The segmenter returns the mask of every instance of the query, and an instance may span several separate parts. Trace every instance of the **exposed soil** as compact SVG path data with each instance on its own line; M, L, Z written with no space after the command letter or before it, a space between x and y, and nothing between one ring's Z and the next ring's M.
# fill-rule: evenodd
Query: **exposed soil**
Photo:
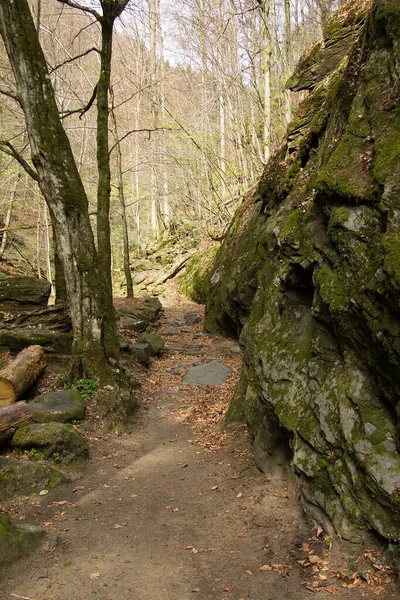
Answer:
M384 564L383 543L364 548L329 539L321 530L312 529L304 518L293 476L289 470L271 463L271 472L265 475L255 467L246 430L242 425L221 434L220 423L238 377L240 362L236 342L204 334L201 323L191 326L184 325L184 313L190 310L201 314L201 308L175 296L166 301L161 333L167 341L167 348L148 370L143 369L136 374L142 384L140 395L142 404L130 434L107 434L95 418L84 426L91 445L91 458L84 471L66 485L41 496L37 495L10 503L6 508L17 518L43 525L54 536L34 554L0 572L0 599L23 598L34 600L184 600L194 599L215 600L297 600L317 595L323 600L336 596L353 600L377 598L391 600L399 597L392 571ZM183 384L182 377L189 366L218 359L233 370L224 385L209 387ZM57 546L55 536L60 536L61 542Z

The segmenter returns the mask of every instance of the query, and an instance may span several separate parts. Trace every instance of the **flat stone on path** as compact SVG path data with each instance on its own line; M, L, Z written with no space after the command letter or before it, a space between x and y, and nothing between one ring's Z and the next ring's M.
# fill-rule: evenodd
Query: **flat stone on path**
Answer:
M227 377L232 371L222 363L215 360L205 364L193 367L187 371L183 379L183 382L198 385L205 385L209 386L218 385L223 385Z

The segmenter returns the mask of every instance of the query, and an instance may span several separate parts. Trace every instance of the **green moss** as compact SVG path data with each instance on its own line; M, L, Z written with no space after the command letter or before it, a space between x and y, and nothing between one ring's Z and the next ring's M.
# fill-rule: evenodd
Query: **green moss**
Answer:
M400 290L400 231L392 231L385 234L382 239L382 245L384 252L384 262L385 270L389 273L392 283L396 289Z
M398 166L400 163L400 113L396 119L390 120L388 124L390 128L387 132L387 135L376 142L376 156L374 166L374 176L380 183L384 183L388 180L393 180L399 183L400 179L398 171Z
M327 163L321 170L316 180L315 185L319 192L330 195L336 195L347 200L353 201L364 200L374 200L376 196L376 191L370 173L370 166L372 162L371 145L367 140L361 139L347 132L341 140L333 152Z
M0 564L5 564L10 562L33 551L45 535L45 531L41 528L31 525L14 524L11 520L9 516L4 513L0 512Z
M398 2L397 0L385 0L385 2L378 2L375 14L375 19L377 27L383 27L394 39L398 40L400 36L400 16Z
M301 162L300 158L296 158L292 163L288 170L285 174L281 181L281 188L284 193L288 194L293 188L296 183L301 172Z
M341 273L331 270L328 266L324 265L319 271L317 277L317 283L319 287L319 292L323 300L329 307L333 311L337 311L343 309L348 305L349 299L349 284L344 275Z
M180 280L180 291L191 299L200 304L205 304L209 294L211 285L210 278L210 271L219 249L219 245L214 245L204 252L196 253L188 262L184 273Z

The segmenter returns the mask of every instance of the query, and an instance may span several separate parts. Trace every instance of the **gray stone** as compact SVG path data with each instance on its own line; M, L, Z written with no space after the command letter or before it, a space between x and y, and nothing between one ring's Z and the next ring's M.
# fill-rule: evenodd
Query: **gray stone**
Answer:
M194 325L200 323L202 319L201 318L195 311L189 311L185 313L184 314L184 322L188 325Z
M140 320L136 318L127 316L121 319L120 325L121 329L124 329L129 331L133 331L137 333L141 333L145 331L149 324L149 321Z
M54 353L58 355L70 354L72 345L72 334L49 330L41 329L26 328L0 329L0 345L9 349L13 352L18 352L31 345L40 345L44 348L46 352Z
M204 350L202 346L198 344L194 344L190 342L171 342L166 348L167 352L182 354L186 356L201 356L205 354Z
M45 530L37 526L26 524L15 524L6 513L0 512L0 564L7 564L20 557L30 553L35 549L46 534Z
M22 450L36 449L42 456L47 458L56 457L63 460L74 460L87 457L89 449L88 444L72 425L63 423L37 423L20 428L14 435L11 443L14 448Z
M168 325L172 327L179 327L183 324L181 322L176 319L166 319L165 323Z
M27 404L27 406L31 412L33 420L38 423L55 422L64 422L83 419L85 414L85 404L80 394L77 390L72 389L68 390L63 390L50 393L39 396Z
M0 309L9 311L10 312L24 310L34 310L39 307L47 306L47 304L51 289L51 284L46 280L33 277L21 276L15 277L8 277L0 279Z
M130 345L130 350L132 354L135 361L141 364L148 364L149 360L152 355L152 351L151 347L149 343L136 343Z
M129 338L125 336L121 335L119 335L119 347L121 351L126 351L130 349L131 342Z
M8 457L0 457L0 500L4 501L15 496L28 495L39 492L44 489L52 489L66 480L64 475L55 468L38 461L17 459Z
M164 347L165 343L161 336L153 332L145 332L140 335L138 339L138 343L145 344L149 344L151 349L152 355L158 355Z
M204 385L209 386L218 385L222 385L225 381L227 377L231 372L231 370L219 361L212 361L208 363L194 367L188 370L183 379L183 382L198 385Z

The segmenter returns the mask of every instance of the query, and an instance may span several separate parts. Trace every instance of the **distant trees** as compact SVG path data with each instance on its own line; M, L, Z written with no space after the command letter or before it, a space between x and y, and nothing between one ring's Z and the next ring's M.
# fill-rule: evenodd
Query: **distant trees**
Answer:
M109 285L112 277L116 291L120 292L129 269L129 255L172 228L177 231L184 222L184 229L219 235L233 212L236 200L257 178L270 154L279 144L296 101L283 86L298 57L320 32L328 14L339 6L341 0L185 0L179 3L169 0L103 1L98 3L80 0L30 0L36 23L40 22L40 40L46 58L58 108L88 197L90 219L99 253L98 259ZM0 147L9 154L7 162L18 156L30 165L19 111L12 106L13 82L0 47L0 89L7 94L0 101ZM3 208L5 220L13 190L13 166L3 161L0 181L10 181ZM14 193L14 214L19 218L25 178ZM33 265L46 260L46 245L39 252L23 253ZM36 244L35 229L23 231L24 239ZM111 100L105 92L109 84L113 90L113 117L110 121ZM33 217L44 233L41 218L31 202ZM110 32L117 17L119 25L114 30L112 59Z

